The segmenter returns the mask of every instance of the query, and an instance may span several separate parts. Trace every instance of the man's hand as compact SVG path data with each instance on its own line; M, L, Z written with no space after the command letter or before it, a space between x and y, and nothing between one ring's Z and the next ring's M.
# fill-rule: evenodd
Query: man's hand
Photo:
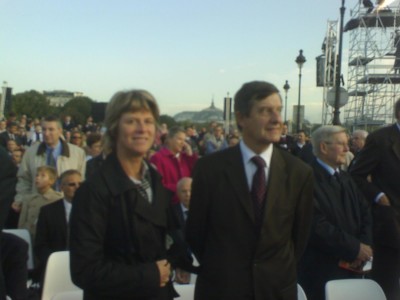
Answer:
M383 195L379 198L379 199L377 203L380 205L386 206L390 206L390 202L387 196L385 194Z
M11 207L15 212L19 213L21 211L22 205L20 202L16 202L14 201L11 206Z
M160 287L164 287L169 281L169 279L171 271L171 267L169 263L166 259L157 261L156 262L160 275Z
M179 283L180 284L188 284L190 281L190 273L185 271L178 268L175 271L176 276L175 277L175 282Z
M363 262L368 261L372 258L373 254L372 248L366 244L360 243L360 249L357 257L356 260L360 260Z

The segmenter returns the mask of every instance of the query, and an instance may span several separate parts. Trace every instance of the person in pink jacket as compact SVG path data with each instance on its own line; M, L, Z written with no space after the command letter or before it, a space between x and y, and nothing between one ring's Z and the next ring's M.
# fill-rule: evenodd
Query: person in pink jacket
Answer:
M184 177L190 177L194 166L198 158L197 154L194 154L189 144L185 140L186 134L183 128L177 127L172 127L169 131L167 135L164 148L162 148L150 158L150 162L155 165L158 171L162 176L162 182L165 187L173 193L172 203L178 203L179 201L176 192L176 185L179 180Z

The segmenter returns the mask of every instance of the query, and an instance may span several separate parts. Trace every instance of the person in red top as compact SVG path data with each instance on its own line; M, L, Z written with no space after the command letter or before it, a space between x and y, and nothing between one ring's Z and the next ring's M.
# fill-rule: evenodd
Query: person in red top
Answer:
M173 193L172 203L178 203L179 201L176 192L176 185L180 178L187 177L191 177L192 170L198 158L197 154L194 154L189 144L185 140L186 136L185 129L178 127L172 127L169 131L167 135L164 148L162 148L150 158L150 162L154 164L159 172L162 176L162 185Z

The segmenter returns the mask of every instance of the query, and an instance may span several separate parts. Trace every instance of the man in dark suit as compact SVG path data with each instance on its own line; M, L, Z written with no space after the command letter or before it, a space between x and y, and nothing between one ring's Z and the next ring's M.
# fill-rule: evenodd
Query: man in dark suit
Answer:
M20 146L22 142L22 141L18 134L17 135L18 129L18 124L14 122L10 122L7 126L7 130L1 133L0 134L0 145L4 147L5 149L7 146L7 142L10 140L15 140L18 146Z
M305 248L311 223L313 179L310 167L280 148L272 144L278 142L281 134L282 124L281 112L282 106L278 89L273 85L266 82L255 81L244 84L236 94L234 108L238 127L243 138L239 145L204 157L196 164L193 177L192 194L188 219L186 225L186 234L187 240L200 264L200 270L196 281L195 300L207 299L252 300L273 299L290 300L297 298L297 263Z
M58 251L64 251L68 249L69 229L68 231L69 215L71 210L72 200L76 191L80 185L82 178L80 172L71 169L62 173L60 177L60 189L64 194L64 198L50 204L43 206L40 211L38 219L34 247L34 252L37 259L37 273L38 279L42 282L47 260L51 253Z
M178 233L183 241L184 235L187 217L188 215L190 203L191 191L192 178L188 177L183 177L178 181L177 186L177 195L180 202L173 205L173 211L176 217L178 225L180 229ZM190 281L190 273L178 268L177 267L175 275L175 282L182 284L188 284Z
M0 204L0 300L6 299L6 293L14 299L25 299L27 295L26 283L28 274L26 260L27 262L28 244L21 239L11 234L2 233L3 228L15 193L15 188L17 180L16 174L17 170L6 150L0 146Z
M290 152L294 146L295 142L293 136L289 135L288 132L288 128L287 124L284 124L283 123L281 136L279 142L276 144L278 145L282 148Z
M374 245L374 257L372 271L372 278L379 283L385 292L387 299L400 299L400 288L399 284L400 270L400 186L399 182L400 174L400 99L395 103L395 116L397 120L395 124L378 130L368 135L364 149L357 155L357 159L351 166L350 172L367 199L372 203L372 209L374 221L373 231Z
M299 282L305 291L308 299L313 300L325 299L324 286L329 280L355 278L361 277L360 273L364 264L372 258L372 221L368 205L358 188L347 173L340 170L341 165L346 161L346 155L349 150L348 139L345 129L339 126L323 126L314 131L312 138L313 150L317 158L311 164L314 171L315 184L314 193L315 204L313 218L313 224L310 239L299 266Z

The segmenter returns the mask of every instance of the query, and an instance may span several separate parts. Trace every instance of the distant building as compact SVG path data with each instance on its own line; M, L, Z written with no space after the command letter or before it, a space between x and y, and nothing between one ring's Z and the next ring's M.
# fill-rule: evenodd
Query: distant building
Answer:
M62 90L56 90L54 91L44 91L43 93L47 100L48 99L51 106L55 106L60 107L64 106L66 103L75 97L79 97L84 96L84 94L80 92L70 92Z
M214 100L212 100L211 106L198 112L189 111L185 111L177 114L174 117L175 121L180 122L189 120L190 121L194 123L202 123L215 121L220 123L224 123L223 116L223 110L216 108L214 104Z

